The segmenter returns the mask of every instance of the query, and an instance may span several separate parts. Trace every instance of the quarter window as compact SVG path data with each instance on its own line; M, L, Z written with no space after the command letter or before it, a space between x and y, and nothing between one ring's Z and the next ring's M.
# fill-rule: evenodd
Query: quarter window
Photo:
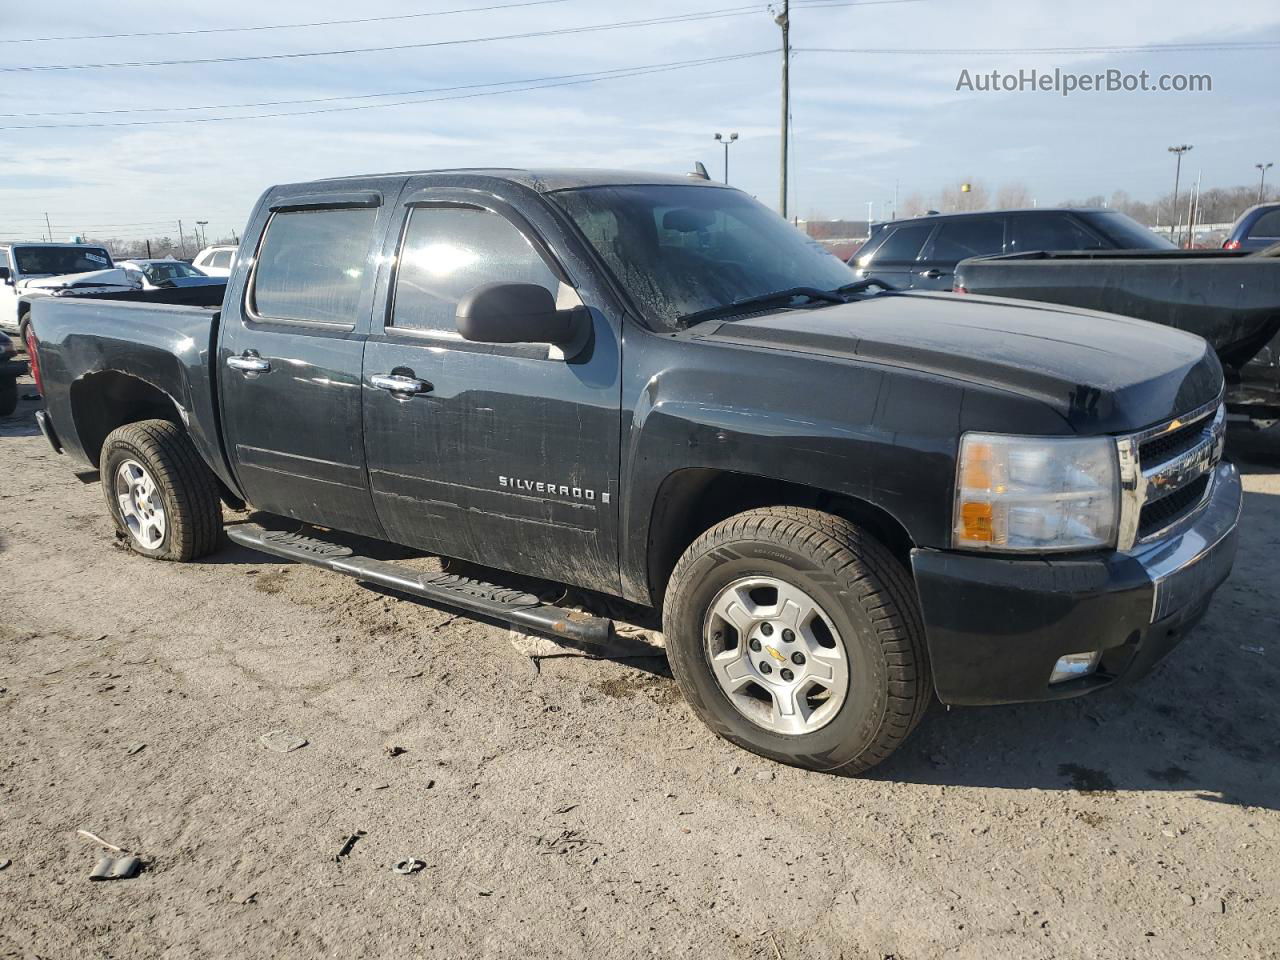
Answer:
M355 324L361 296L368 279L370 249L377 208L278 211L271 220L258 253L252 300L256 313L264 318L351 326Z
M413 207L404 237L397 272L391 325L401 329L454 332L457 301L477 286L498 282L539 283L555 295L560 285L557 277L526 236L507 219L487 210L461 206Z
M1103 249L1104 245L1069 216L1058 214L1043 214L1012 218L1010 252L1053 251L1074 251Z
M227 250L225 251L217 251L210 255L207 260L207 265L213 268L221 269L230 268L232 257L232 251Z

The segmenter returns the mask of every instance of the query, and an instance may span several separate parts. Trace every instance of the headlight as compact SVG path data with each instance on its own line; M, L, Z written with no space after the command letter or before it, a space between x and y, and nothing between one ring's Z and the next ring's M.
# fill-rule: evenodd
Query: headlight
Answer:
M1036 438L967 432L961 439L953 533L954 548L999 551L1051 552L1113 547L1116 541L1119 499L1117 452L1114 440L1108 437L1084 438Z

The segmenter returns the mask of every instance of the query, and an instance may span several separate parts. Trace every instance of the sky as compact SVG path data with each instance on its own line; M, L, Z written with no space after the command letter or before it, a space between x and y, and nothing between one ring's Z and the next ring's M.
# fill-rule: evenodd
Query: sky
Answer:
M56 240L81 232L127 238L159 235L205 219L210 238L241 230L260 192L271 184L347 174L467 166L579 166L686 172L700 159L719 180L724 156L714 132L740 134L730 149L730 181L776 208L779 193L780 33L766 4L729 0L650 0L643 4L593 0L509 0L221 1L202 5L65 1L5 9L0 29L0 237L41 236L48 212ZM1024 185L1041 205L1124 189L1136 199L1152 199L1173 189L1172 144L1194 144L1183 163L1183 184L1202 176L1205 187L1257 183L1256 163L1280 159L1280 4L1273 0L1070 0L919 0L852 4L838 0L792 0L791 214L809 218L887 216L895 196L931 195L960 180ZM960 75L1019 70L1211 75L1211 92L986 92L956 89ZM492 96L493 84L648 67L743 54L759 56ZM475 43L452 41L702 13L710 18ZM1065 47L1269 43L1273 48L1076 52ZM189 123L155 122L307 111L417 99L435 101L295 116ZM51 69L73 65L258 56L278 57L237 62ZM394 15L394 21L246 31L238 28ZM327 50L414 44L437 45L339 56L295 56ZM323 103L244 107L221 105L320 98ZM119 33L110 39L32 39ZM1060 52L971 52L1053 47ZM173 30L212 31L176 36L140 35ZM375 93L406 95L358 100L335 99ZM485 6L503 9L418 16Z

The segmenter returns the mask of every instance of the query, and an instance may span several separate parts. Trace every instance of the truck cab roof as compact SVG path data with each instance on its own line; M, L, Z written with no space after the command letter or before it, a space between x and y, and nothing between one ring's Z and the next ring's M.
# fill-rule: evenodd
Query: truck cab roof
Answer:
M387 177L414 176L479 176L503 180L521 185L541 193L569 189L599 186L666 185L694 185L726 188L725 184L692 175L642 172L627 170L581 168L496 168L451 168L432 170L399 171L386 173L330 178L320 182L373 180Z

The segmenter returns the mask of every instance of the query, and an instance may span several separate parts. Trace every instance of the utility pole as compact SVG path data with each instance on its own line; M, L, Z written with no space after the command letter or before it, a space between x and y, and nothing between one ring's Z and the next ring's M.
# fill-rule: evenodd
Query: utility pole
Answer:
M782 0L782 11L775 16L775 22L780 26L782 33L781 124L780 177L780 192L779 211L784 220L788 215L788 151L789 129L789 59L790 55L789 36L789 0Z
M46 223L46 242L52 243L53 242L51 226L47 211L44 215Z
M181 220L178 220L178 228L180 243L181 256L184 260L186 255L185 246L185 239L184 235L183 224Z
M1255 167L1260 170L1260 183L1258 197L1258 204L1265 202L1265 181L1266 171L1274 165L1271 161L1264 164L1262 163L1255 164Z
M1174 241L1180 247L1181 229L1181 219L1178 205L1180 178L1180 167L1183 154L1193 149L1192 145L1185 144L1168 147L1168 152L1176 154L1175 186L1172 205L1173 211L1173 218L1176 222Z

